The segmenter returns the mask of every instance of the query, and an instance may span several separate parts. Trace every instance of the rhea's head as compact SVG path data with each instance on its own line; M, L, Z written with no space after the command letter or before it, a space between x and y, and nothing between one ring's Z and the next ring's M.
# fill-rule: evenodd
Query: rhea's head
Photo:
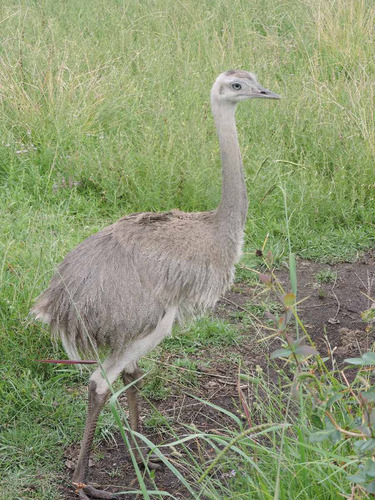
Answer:
M211 93L211 97L212 101L235 104L243 100L255 98L280 99L281 96L263 87L257 80L255 75L246 71L240 70L229 70L219 75L214 84Z

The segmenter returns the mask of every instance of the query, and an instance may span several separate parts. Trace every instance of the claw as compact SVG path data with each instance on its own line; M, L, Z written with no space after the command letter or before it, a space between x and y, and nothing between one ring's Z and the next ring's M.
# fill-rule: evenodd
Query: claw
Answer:
M78 494L80 490L86 487L87 485L85 483L81 482L78 483L74 482L72 484L76 489L75 493L76 492Z

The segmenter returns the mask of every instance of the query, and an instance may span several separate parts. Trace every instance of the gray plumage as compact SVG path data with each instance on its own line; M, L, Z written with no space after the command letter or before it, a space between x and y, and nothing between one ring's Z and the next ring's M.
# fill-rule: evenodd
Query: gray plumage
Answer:
M136 364L137 360L158 344L171 330L174 321L212 307L232 283L235 264L240 255L248 203L235 122L235 106L242 100L259 97L276 99L280 97L261 86L252 73L232 70L220 75L215 82L211 92L211 105L219 140L222 163L222 199L217 209L209 212L185 213L178 210L157 214L153 213L134 214L123 218L86 239L68 254L60 265L48 288L37 300L31 312L39 319L49 324L54 334L60 337L70 358L77 359L103 347L109 352L103 364L107 377L98 368L92 376L89 394L89 408L81 454L73 477L77 484L84 483L87 472L88 457L97 416L109 393L108 382L112 383L121 374L139 374ZM79 488L80 497L86 499L88 494L95 496L93 491ZM134 422L138 419L135 399L129 392L133 407Z
M89 237L68 254L59 267L49 287L39 299L33 311L51 325L53 332L60 336L71 359L79 359L79 353L92 354L92 348L87 336L88 331L95 348L108 347L119 350L135 337L144 336L152 332L170 305L177 305L179 317L203 311L206 307L212 307L231 282L233 274L233 267L239 252L239 238L227 236L221 237L216 212L186 214L177 210L160 214L147 213L125 217L114 224Z

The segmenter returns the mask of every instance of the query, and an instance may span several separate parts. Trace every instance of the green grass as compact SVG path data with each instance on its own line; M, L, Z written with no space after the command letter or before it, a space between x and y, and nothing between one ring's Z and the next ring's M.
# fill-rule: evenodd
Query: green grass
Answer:
M221 348L235 344L237 341L238 334L235 328L231 325L221 320L204 317L200 317L193 322L184 326L178 330L178 334L174 334L171 338L164 340L163 345L168 351L180 353L182 349L185 352L197 354L201 353L204 348L211 346Z
M337 273L328 268L320 271L315 275L316 280L320 283L333 283L336 281L337 277Z
M156 370L151 371L151 377L146 382L142 389L142 393L144 397L152 399L158 401L167 399L171 392L168 382L162 378L164 374L163 372Z
M154 432L159 432L163 430L167 425L167 421L165 417L158 412L156 411L152 411L145 420L143 426L148 430Z
M27 314L31 304L47 284L57 263L81 240L126 213L147 210L208 210L218 205L221 185L218 145L209 109L209 90L218 73L233 67L256 71L262 84L283 95L282 102L248 102L238 110L238 125L250 200L245 242L247 265L260 263L253 255L269 234L268 245L279 263L289 257L281 186L286 192L290 213L289 228L294 251L302 256L330 262L355 258L358 251L374 246L375 195L373 169L375 152L373 26L374 5L369 1L251 0L184 1L160 0L139 2L67 0L63 2L24 0L5 2L1 9L0 80L0 358L1 431L0 436L0 480L3 498L59 498L59 493L51 486L63 469L63 448L81 438L87 374L39 364L34 359L63 356L60 346L53 347L48 332L28 322ZM175 354L178 348L194 355L220 338L222 348L237 340L232 327L204 319L189 329L186 337L168 339L164 347ZM298 463L290 463L296 452L292 446L287 469L297 473ZM311 482L320 469L306 468ZM272 473L264 481L264 489L272 484Z

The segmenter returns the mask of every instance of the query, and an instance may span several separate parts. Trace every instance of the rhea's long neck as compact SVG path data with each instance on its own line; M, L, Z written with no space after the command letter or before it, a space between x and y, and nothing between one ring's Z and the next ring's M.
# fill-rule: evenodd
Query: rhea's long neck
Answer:
M222 197L219 205L216 211L216 219L220 228L227 229L235 236L242 237L248 206L248 202L240 149L238 142L235 118L235 105L229 103L216 101L218 100L212 98L212 110L218 134L222 165Z

